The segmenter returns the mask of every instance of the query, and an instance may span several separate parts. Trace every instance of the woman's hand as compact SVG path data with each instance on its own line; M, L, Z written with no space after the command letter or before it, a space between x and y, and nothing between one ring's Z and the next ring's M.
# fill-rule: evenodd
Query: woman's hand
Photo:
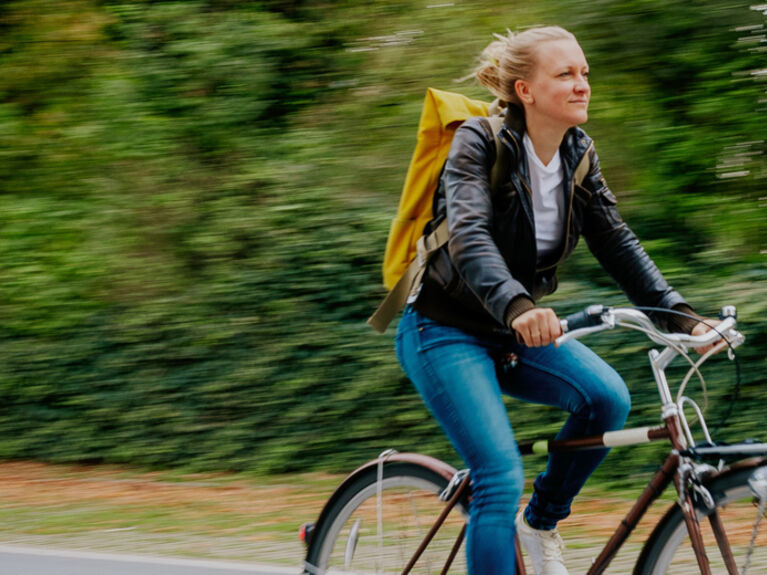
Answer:
M544 346L549 344L562 334L560 320L552 309L535 307L521 314L512 321L511 326L516 333L518 341L529 347L533 347Z
M696 324L692 330L691 335L694 336L698 336L703 335L721 323L719 320L705 318L705 323L702 321ZM717 342L713 344L694 349L698 354L703 355L721 342Z

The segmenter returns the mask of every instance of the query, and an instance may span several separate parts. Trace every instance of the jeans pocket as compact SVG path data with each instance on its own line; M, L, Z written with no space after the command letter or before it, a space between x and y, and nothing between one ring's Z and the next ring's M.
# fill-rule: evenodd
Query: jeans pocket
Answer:
M418 352L423 352L437 347L459 343L463 343L474 344L478 343L478 338L475 336L466 332L459 328L445 325L425 317L420 316L417 323Z

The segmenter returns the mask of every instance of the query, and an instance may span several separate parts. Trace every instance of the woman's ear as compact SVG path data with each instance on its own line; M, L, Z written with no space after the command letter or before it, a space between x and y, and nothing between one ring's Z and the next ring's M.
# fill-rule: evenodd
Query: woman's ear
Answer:
M526 81L521 79L517 79L514 84L514 89L516 94L520 101L524 104L534 104L534 99L529 83Z

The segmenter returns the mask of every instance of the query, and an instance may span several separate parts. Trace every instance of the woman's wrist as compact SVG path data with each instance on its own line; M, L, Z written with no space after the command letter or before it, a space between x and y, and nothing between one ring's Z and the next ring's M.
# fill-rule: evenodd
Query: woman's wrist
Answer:
M506 326L510 329L513 321L519 316L531 309L535 308L535 304L531 299L523 295L514 297L506 308L505 315L504 317Z
M667 325L670 332L677 333L691 334L693 329L703 318L694 312L694 310L687 304L681 303L673 306L671 309L686 315L670 314L667 321Z

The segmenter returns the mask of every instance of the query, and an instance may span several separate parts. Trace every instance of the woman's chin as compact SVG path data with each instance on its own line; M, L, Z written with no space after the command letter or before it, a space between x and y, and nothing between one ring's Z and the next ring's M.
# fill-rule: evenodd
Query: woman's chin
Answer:
M577 114L575 118L574 119L574 126L577 126L586 123L588 120L588 114L585 112L581 114Z

